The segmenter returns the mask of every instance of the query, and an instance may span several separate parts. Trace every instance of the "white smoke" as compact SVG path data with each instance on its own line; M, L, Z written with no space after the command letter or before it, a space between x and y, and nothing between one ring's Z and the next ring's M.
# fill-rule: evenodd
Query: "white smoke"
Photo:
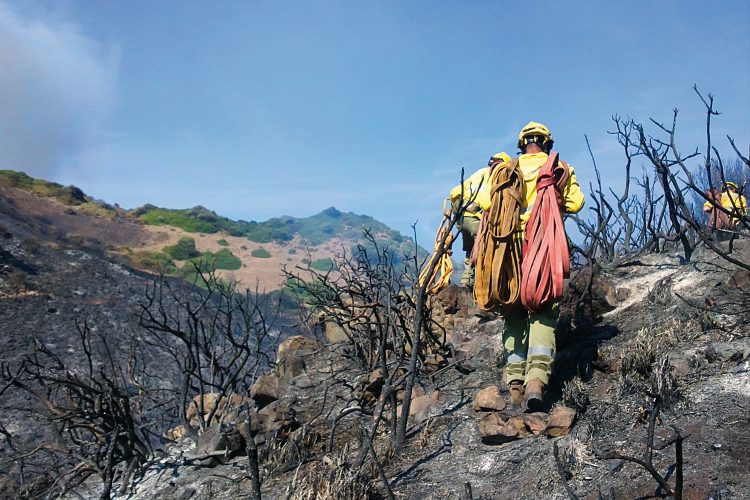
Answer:
M77 26L65 22L24 18L0 0L0 167L22 170L32 175L51 178L56 170L83 148L112 108L117 67L116 52L81 34Z

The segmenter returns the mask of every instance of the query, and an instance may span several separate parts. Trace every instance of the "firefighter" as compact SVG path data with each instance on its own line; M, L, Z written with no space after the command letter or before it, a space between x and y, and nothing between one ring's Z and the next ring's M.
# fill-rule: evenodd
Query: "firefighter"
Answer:
M491 186L490 175L491 169L496 165L500 165L510 160L509 155L503 151L492 156L488 162L488 166L480 169L474 173L461 184L454 187L450 192L450 198L454 213L459 208L460 202L463 198L464 213L458 222L458 227L461 233L463 244L462 248L465 253L464 262L464 270L461 276L461 285L470 288L474 286L474 269L470 261L470 257L480 223L483 211L489 208L490 202L490 190Z
M717 230L728 229L732 230L738 227L741 217L747 215L747 202L745 197L741 193L738 185L734 182L728 181L723 184L720 198L715 192L711 197L714 199L705 203L703 208L705 212L710 213L709 218L711 226ZM726 210L732 214L731 219L725 213L715 209L715 204L719 204Z
M528 312L520 302L502 307L500 312L505 321L503 332L503 339L505 359L505 380L509 387L512 403L523 407L526 412L541 411L544 388L549 384L555 353L555 331L558 314L557 303L544 304L540 311ZM517 144L521 154L518 159L518 165L523 176L524 192L524 199L520 209L520 219L517 226L517 236L523 239L523 232L532 210L537 193L536 184L539 170L546 162L553 144L552 136L548 128L541 123L531 122L520 131ZM581 210L584 204L584 196L580 188L572 167L569 167L569 178L562 192L562 203L561 210L565 213L575 213Z

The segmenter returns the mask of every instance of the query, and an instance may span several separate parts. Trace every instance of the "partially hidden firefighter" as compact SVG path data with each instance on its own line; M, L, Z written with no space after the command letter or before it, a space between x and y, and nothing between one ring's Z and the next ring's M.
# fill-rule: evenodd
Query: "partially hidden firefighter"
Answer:
M713 229L720 230L734 230L739 224L741 217L747 215L747 201L744 195L741 194L739 186L732 181L724 182L720 195L715 189L708 190L708 194L712 201L705 202L703 209L709 216L709 224ZM728 212L732 214L731 219L728 214L715 208L719 205Z
M475 241L483 212L490 207L490 191L491 187L490 172L493 167L510 161L510 156L503 151L494 155L489 159L487 167L479 169L466 179L463 183L456 186L450 191L450 198L452 209L454 213L461 207L465 210L457 225L462 237L462 248L465 253L464 262L464 269L461 276L461 285L470 288L474 286L474 267L469 260Z
M557 299L562 296L562 278L569 273L570 258L562 217L562 213L575 213L583 209L584 197L572 167L558 159L557 153L552 151L553 139L549 129L541 123L531 122L520 131L517 144L521 153L493 175L493 192L492 205L483 221L478 239L477 282L475 288L475 297L480 308L498 310L504 319L503 336L505 363L504 377L509 389L512 403L529 412L541 411L543 407L543 393L549 382L556 350L555 332L558 316ZM547 294L549 284L532 277L538 260L553 267L547 275L554 275L555 290ZM539 247L537 240L547 238L554 233L557 246Z

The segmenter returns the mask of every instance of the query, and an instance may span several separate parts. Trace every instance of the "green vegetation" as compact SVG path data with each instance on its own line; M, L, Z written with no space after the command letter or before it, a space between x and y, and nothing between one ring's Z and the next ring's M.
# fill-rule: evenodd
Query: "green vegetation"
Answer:
M265 249L261 247L253 250L252 249L251 256L258 258L270 258L271 256L270 252L269 252Z
M195 239L188 237L183 237L174 245L164 247L164 252L174 259L187 261L180 271L181 272L185 271L189 273L194 271L193 263L197 264L202 269L208 270L212 267L216 269L235 270L240 269L242 264L241 260L237 257L227 248L223 248L216 252L197 252L195 245Z
M224 239L220 239L216 242L220 245L223 246L229 246L229 243Z
M187 210L175 210L159 208L148 205L136 210L135 215L139 217L144 223L152 225L167 225L177 227L189 232L215 233L222 229L217 215L201 207Z
M242 260L232 254L230 250L225 248L215 252L201 252L198 257L189 259L182 268L193 269L193 264L198 265L200 269L205 270L215 269L220 270L239 270L242 266Z
M297 250L295 248L291 248L288 250L288 254L293 255L297 253Z
M310 263L311 268L319 271L326 272L335 269L335 265L331 258L327 258L318 259Z
M275 293L280 293L286 300L293 304L299 302L310 305L316 302L313 292L320 294L324 294L327 289L321 280L304 281L298 278L288 278L281 290Z
M178 227L190 232L213 233L224 231L233 236L243 236L256 243L289 242L298 234L304 245L319 245L334 237L353 242L351 248L355 250L359 244L367 245L363 237L364 230L368 229L376 238L380 247L389 249L395 261L400 261L404 255L412 255L415 249L413 241L369 216L341 212L332 207L310 217L300 218L285 216L270 219L263 223L230 220L200 206L189 209L172 210L148 205L131 212L146 224L165 225ZM426 252L420 248L420 257L426 256ZM289 249L289 253L293 255L296 251Z
M206 260L210 263L212 263L215 269L234 270L240 269L242 265L241 259L237 257L227 248L224 248L215 253L209 252L203 252L200 258Z
M176 267L172 259L170 256L160 252L144 251L137 251L127 254L127 256L131 266L136 268L158 273L172 274L176 271Z
M174 245L165 246L163 251L174 259L179 260L187 260L195 258L201 255L196 248L194 239L190 237L183 237Z
M173 273L173 276L183 279L189 282L195 282L198 278L198 269L205 273L209 271L210 267L207 263L200 261L195 264L191 261L185 263L178 269Z
M0 170L0 186L4 187L17 188L41 196L53 198L66 205L79 205L89 200L88 197L84 194L82 190L74 186L63 186L59 184L40 179L36 179L24 173L11 170Z
M236 221L218 215L213 211L200 206L189 209L165 209L148 204L130 212L148 225L164 225L177 227L189 232L212 233L224 231L233 236L246 236L258 222Z

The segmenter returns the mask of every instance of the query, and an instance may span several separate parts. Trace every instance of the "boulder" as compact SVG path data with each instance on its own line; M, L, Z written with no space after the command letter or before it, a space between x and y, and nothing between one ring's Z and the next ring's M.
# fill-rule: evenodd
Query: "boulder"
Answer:
M523 417L518 416L512 417L506 420L500 413L491 413L479 421L479 430L482 441L486 444L501 444L527 436L529 433L524 422Z
M737 269L729 279L727 283L729 287L740 289L746 289L750 288L750 271L743 269Z
M575 419L576 413L575 409L564 406L557 406L551 413L545 429L546 434L551 437L557 437L567 435L570 431Z
M441 306L442 311L448 314L455 314L461 307L463 301L461 300L463 292L459 286L455 284L450 284L437 294L437 300Z
M383 371L381 368L377 368L370 373L366 382L363 381L364 387L362 390L362 398L367 402L372 404L381 397L381 391L385 381L384 380Z
M473 407L474 411L502 411L507 405L501 394L499 387L495 385L491 385L479 391L476 396Z
M198 437L195 449L188 454L188 458L199 459L211 457L222 458L227 458L245 448L245 442L244 438L237 428L217 423L204 430Z
M421 386L415 385L412 389L412 398L414 399L425 395L425 391ZM403 402L404 391L403 386L396 391L396 398L398 402Z
M432 311L433 319L447 330L450 331L463 324L468 316L470 311L474 306L474 299L471 291L467 288L459 286L455 284L450 284L430 299L430 307Z
M176 441L182 438L188 434L188 429L183 425L182 425L169 429L166 433L166 438L170 440Z
M441 393L438 390L431 393L412 398L410 407L409 418L413 420L413 422L417 424L425 422L430 417L435 409L441 397ZM397 411L397 416L399 419L402 412L402 408L400 405ZM413 390L413 395L416 388L416 386Z
M669 355L670 366L672 374L675 378L680 378L685 376L693 371L691 359L685 352L674 352Z
M582 267L571 279L565 295L578 302L585 297L587 313L593 318L605 312L613 310L619 302L618 291L611 281L602 274L599 265L589 266Z
M296 417L296 413L294 409L290 407L280 405L278 401L276 401L259 410L256 415L251 415L251 431L255 432L259 431L265 434L270 434L275 433L285 435L301 426Z
M274 401L278 400L281 394L279 378L272 374L264 374L259 377L253 385L250 392L251 396L259 407L262 408Z
M425 361L425 371L430 372L434 372L447 365L448 361L445 356L439 353L437 353L427 357Z
M319 346L315 340L299 335L287 338L279 345L277 350L276 357L275 374L282 380L287 381L305 372L305 358L309 356L318 350Z
M546 428L548 423L547 420L548 415L543 412L536 412L532 413L527 413L523 415L524 424L528 430L530 430L533 435L537 435L543 432Z
M209 416L218 403L218 408L214 414L214 420L226 422L236 420L239 409L243 403L249 403L252 407L254 403L253 399L239 394L233 394L229 396L223 395L214 392L194 397L186 411L186 417L192 428L200 428L200 423L197 416L201 414L205 423ZM201 399L203 404L201 413Z
M323 324L324 334L327 341L332 344L347 343L350 339L350 338L345 329L340 325L334 321L330 320L325 320L321 323Z
M705 356L709 363L731 361L740 361L745 358L750 354L750 350L747 344L736 342L713 342L708 345L705 352Z
M265 432L264 427L264 422L268 419L269 411L266 409L275 405L277 403L270 403L272 404L263 409L267 411L264 413L265 417L261 416L260 412L255 410L251 411L250 416L250 433L254 435ZM242 435L245 440L248 440L247 425L247 420L245 420L236 424L236 428Z

